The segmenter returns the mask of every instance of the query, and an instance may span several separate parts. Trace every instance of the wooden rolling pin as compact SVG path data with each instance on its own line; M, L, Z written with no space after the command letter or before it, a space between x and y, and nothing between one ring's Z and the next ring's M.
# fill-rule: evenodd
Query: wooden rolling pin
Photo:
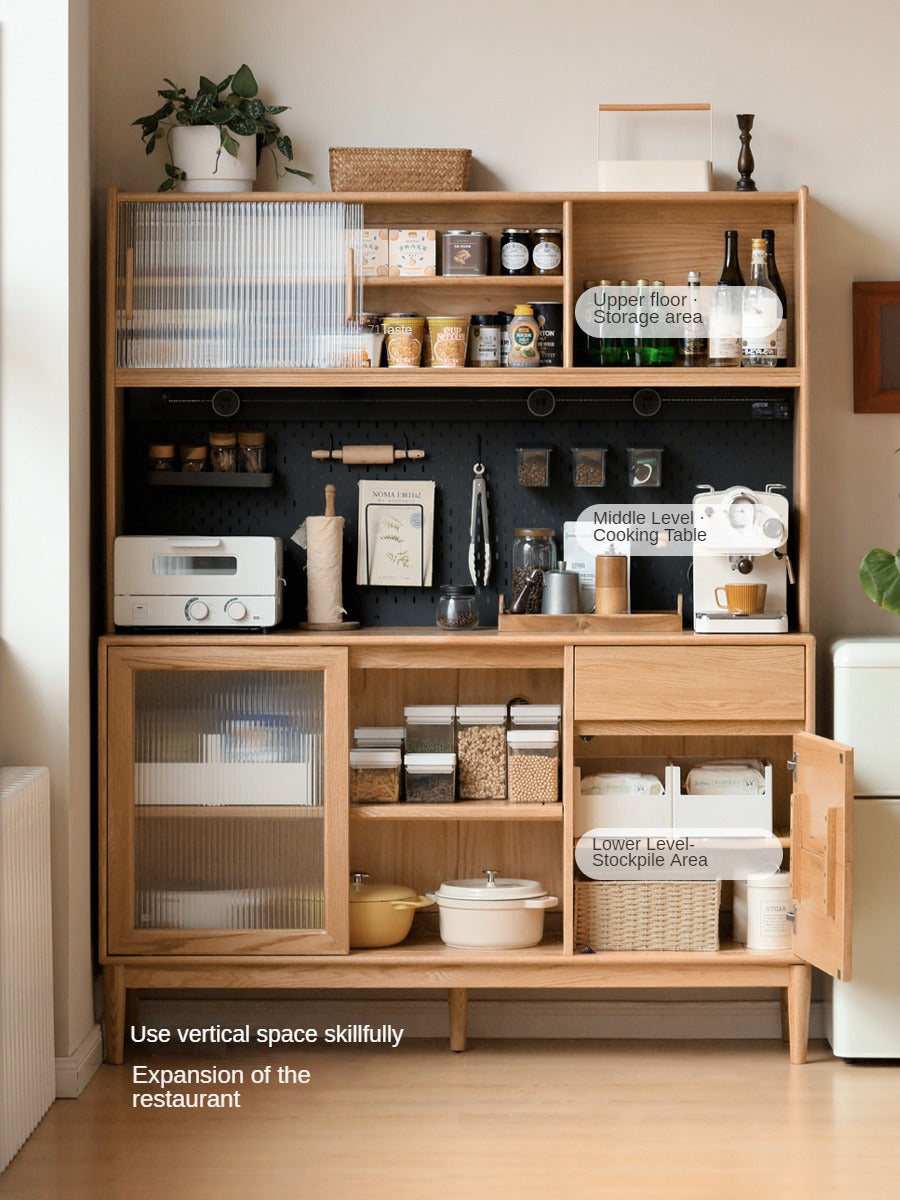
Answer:
M424 459L425 451L416 449L404 450L395 448L391 445L348 445L341 449L312 451L311 458L321 460L335 459L350 465L392 464L395 460L410 459Z

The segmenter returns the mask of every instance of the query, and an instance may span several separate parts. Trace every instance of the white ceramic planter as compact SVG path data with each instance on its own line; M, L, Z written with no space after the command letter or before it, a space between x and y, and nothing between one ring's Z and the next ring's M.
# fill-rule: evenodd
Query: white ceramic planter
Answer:
M223 149L219 152L221 144L219 129L214 126L175 126L170 130L169 138L173 164L185 171L187 178L179 182L178 187L181 192L204 193L239 192L251 190L257 173L256 135L231 135L238 144L238 155L233 156Z
M539 944L543 935L544 911L557 905L557 897L548 895L537 881L512 879L496 879L494 871L487 871L488 880L457 880L444 883L436 893L427 893L427 897L439 905L440 938L446 945L460 948L494 950L527 948Z

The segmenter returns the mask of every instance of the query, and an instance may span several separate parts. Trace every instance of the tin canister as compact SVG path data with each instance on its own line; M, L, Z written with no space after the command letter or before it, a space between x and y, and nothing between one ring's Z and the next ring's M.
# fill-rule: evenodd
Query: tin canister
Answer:
M388 364L388 368L414 368L420 366L425 325L425 318L416 314L404 313L388 314L383 318Z
M449 230L442 235L442 272L444 276L482 276L488 274L489 248L490 240L488 234L479 231L457 230Z
M503 311L499 311L497 315L499 326L499 366L508 368L510 342L509 337L509 325L513 318L513 313Z
M500 275L527 275L531 273L531 231L526 229L509 228L502 231L500 243Z
M469 344L467 363L470 367L485 368L498 367L500 363L500 317L494 314L474 314L470 321Z
M540 366L545 367L561 367L563 363L563 303L554 301L528 301L540 330L538 344L540 355Z

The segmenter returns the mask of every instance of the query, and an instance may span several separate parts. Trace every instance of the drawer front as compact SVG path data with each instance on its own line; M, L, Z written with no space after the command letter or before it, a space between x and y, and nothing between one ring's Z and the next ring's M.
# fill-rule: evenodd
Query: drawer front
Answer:
M803 722L805 715L805 646L651 646L578 647L575 651L575 721L708 721Z

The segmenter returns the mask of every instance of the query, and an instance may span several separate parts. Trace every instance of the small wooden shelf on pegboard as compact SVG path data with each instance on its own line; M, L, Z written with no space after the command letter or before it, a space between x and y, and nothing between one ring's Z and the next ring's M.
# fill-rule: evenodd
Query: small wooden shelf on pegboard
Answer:
M617 614L598 614L588 613L566 614L513 614L504 612L504 599L501 594L498 615L498 629L503 632L539 633L544 632L629 633L679 632L683 629L682 595L678 594L676 610L646 611Z
M245 472L149 471L146 474L146 482L151 486L217 488L253 488L257 489L272 488L274 479L274 472Z

